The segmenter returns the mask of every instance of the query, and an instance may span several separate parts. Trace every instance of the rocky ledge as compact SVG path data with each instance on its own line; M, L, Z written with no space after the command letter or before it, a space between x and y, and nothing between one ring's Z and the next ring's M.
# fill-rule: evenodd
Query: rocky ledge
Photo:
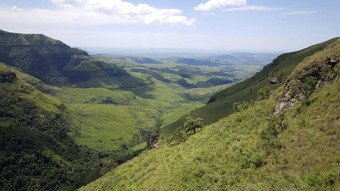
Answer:
M6 71L1 71L0 74L0 82L2 83L9 82L7 83L12 83L16 77L16 74L13 72L9 70L4 70Z

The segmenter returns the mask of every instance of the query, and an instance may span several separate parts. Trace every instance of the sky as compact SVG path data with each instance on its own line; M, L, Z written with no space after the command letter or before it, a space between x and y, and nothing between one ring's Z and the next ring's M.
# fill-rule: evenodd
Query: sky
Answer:
M136 49L191 49L265 52L286 51L294 51L336 37L340 36L340 0L28 0L0 0L0 29L11 32L44 34L50 37L60 40L73 47L86 47Z

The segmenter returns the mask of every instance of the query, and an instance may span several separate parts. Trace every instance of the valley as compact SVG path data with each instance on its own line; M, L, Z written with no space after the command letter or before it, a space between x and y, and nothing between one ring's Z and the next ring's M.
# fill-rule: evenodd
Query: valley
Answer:
M59 118L62 114L62 123L56 125L57 129L51 134L39 129L44 128L44 123L36 124L38 130L60 144L64 144L65 138L74 147L85 148L78 152L86 152L92 156L89 164L83 167L77 166L82 161L73 161L78 171L78 176L72 176L71 182L58 183L58 187L72 189L102 175L118 165L138 155L149 147L146 140L156 132L156 136L151 140L151 146L158 141L162 144L166 143L170 135L161 134L162 129L166 126L184 118L198 108L205 106L209 99L213 94L247 78L259 70L277 54L259 54L241 53L233 55L216 57L209 56L188 58L189 57L157 57L153 58L134 56L119 56L110 54L89 56L85 51L69 47L61 42L42 35L15 34L1 31L1 72L11 71L16 77L14 81L22 85L16 85L12 82L2 83L2 91L4 95L9 93L26 100L41 110L50 114L52 118ZM61 165L53 158L58 158L71 164L67 154L53 149L45 153L43 143L33 144L32 148L38 147L33 155L38 158L43 156L51 159L57 165ZM13 131L13 126L28 128L18 121L17 116L2 113L0 125L9 132ZM12 152L11 147L3 150L6 161ZM21 174L17 174L9 182L17 182L18 177L26 177ZM3 188L13 189L13 185L2 182ZM89 178L85 176L86 168L92 169ZM38 182L28 186L34 188L41 186ZM36 120L45 121L44 117L35 116ZM40 101L36 101L36 94L43 96ZM9 168L17 168L20 164L14 163ZM60 126L63 122L68 124L66 129ZM7 110L6 101L3 99L4 109ZM32 117L27 118L29 124L37 123L30 121ZM45 172L48 173L67 173L63 170L59 172ZM63 137L53 137L63 132ZM28 112L28 116L36 115ZM36 180L41 180L39 174ZM26 183L21 187L28 187ZM64 108L61 112L59 108Z
M220 0L183 1L135 0L0 0L0 191L278 191L340 191L340 33L339 0L316 1Z

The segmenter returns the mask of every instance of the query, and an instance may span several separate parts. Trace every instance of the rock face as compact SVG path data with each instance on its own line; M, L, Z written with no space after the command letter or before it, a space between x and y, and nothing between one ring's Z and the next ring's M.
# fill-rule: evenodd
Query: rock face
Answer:
M150 136L147 136L146 140L148 150L149 149L151 149L153 144L157 139L158 138L158 134L157 133L153 133L149 135Z
M7 71L0 72L0 82L2 83L9 82L7 83L12 83L16 77L16 74L15 73L10 71L11 70L5 70Z
M331 56L323 59L325 60L323 61L327 61L328 63L329 64L333 67L340 61L338 60L337 59L335 56Z
M273 84L277 84L278 82L278 78L276 77L272 77L270 81L272 85Z
M292 77L285 82L284 91L281 98L277 104L275 111L276 114L280 112L283 108L288 108L293 106L294 104L304 100L305 98L300 90L293 88L299 83L303 83L307 77L314 77L318 82L318 86L322 85L323 83L328 81L337 80L337 67L334 67L339 63L339 59L335 56L331 56L315 61L306 66Z

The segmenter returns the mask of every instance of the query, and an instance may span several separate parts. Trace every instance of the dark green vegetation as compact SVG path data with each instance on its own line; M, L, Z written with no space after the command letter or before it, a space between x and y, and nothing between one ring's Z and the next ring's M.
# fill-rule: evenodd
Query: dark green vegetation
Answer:
M98 177L100 173L96 167L99 167L98 158L93 152L86 148L78 146L74 142L67 134L71 131L75 131L74 127L70 121L72 114L61 102L47 95L40 92L33 87L23 82L17 78L15 73L6 69L5 65L0 65L0 78L7 80L1 80L0 89L0 190L62 190L60 189L72 190Z
M170 138L169 137L168 144L172 146L175 145L177 145L187 140L190 135L196 134L197 131L202 129L204 127L203 122L203 120L199 118L195 119L193 119L189 117L190 118L187 118L185 123L183 127L177 128Z
M293 61L295 69L286 69L282 66L283 71L291 71L287 75L282 77L279 85L271 91L268 98L265 90L258 95L266 95L250 103L247 107L222 119L218 122L205 127L199 132L183 139L178 135L179 144L164 145L158 148L145 152L128 162L120 166L94 182L79 190L340 190L340 127L339 122L340 78L340 39L335 40L317 46L319 51L309 49L299 52L281 56L277 59L291 58L287 64ZM308 89L314 89L308 98L309 103L305 102L304 90L295 90L295 84ZM273 70L281 65L275 65L276 61L263 70L270 72L270 66ZM266 78L262 80L268 82L268 73L260 72ZM224 92L228 92L228 89L218 94L216 98ZM310 56L304 56L311 50ZM294 56L300 61L293 60Z
M319 51L323 50L324 48L337 40L338 39L333 39L326 42L318 44L302 50L295 52L284 54L279 56L271 63L266 66L259 72L250 78L240 83L238 83L224 90L217 93L211 97L206 106L199 108L190 114L194 119L199 117L203 119L205 124L210 124L234 112L233 105L236 102L250 102L256 99L258 90L267 86L271 90L275 90L279 87L284 84L288 77L299 63L303 61L307 57L312 55ZM174 123L162 129L162 136L169 136L178 127L184 124L183 117ZM277 81L274 80L276 77Z

